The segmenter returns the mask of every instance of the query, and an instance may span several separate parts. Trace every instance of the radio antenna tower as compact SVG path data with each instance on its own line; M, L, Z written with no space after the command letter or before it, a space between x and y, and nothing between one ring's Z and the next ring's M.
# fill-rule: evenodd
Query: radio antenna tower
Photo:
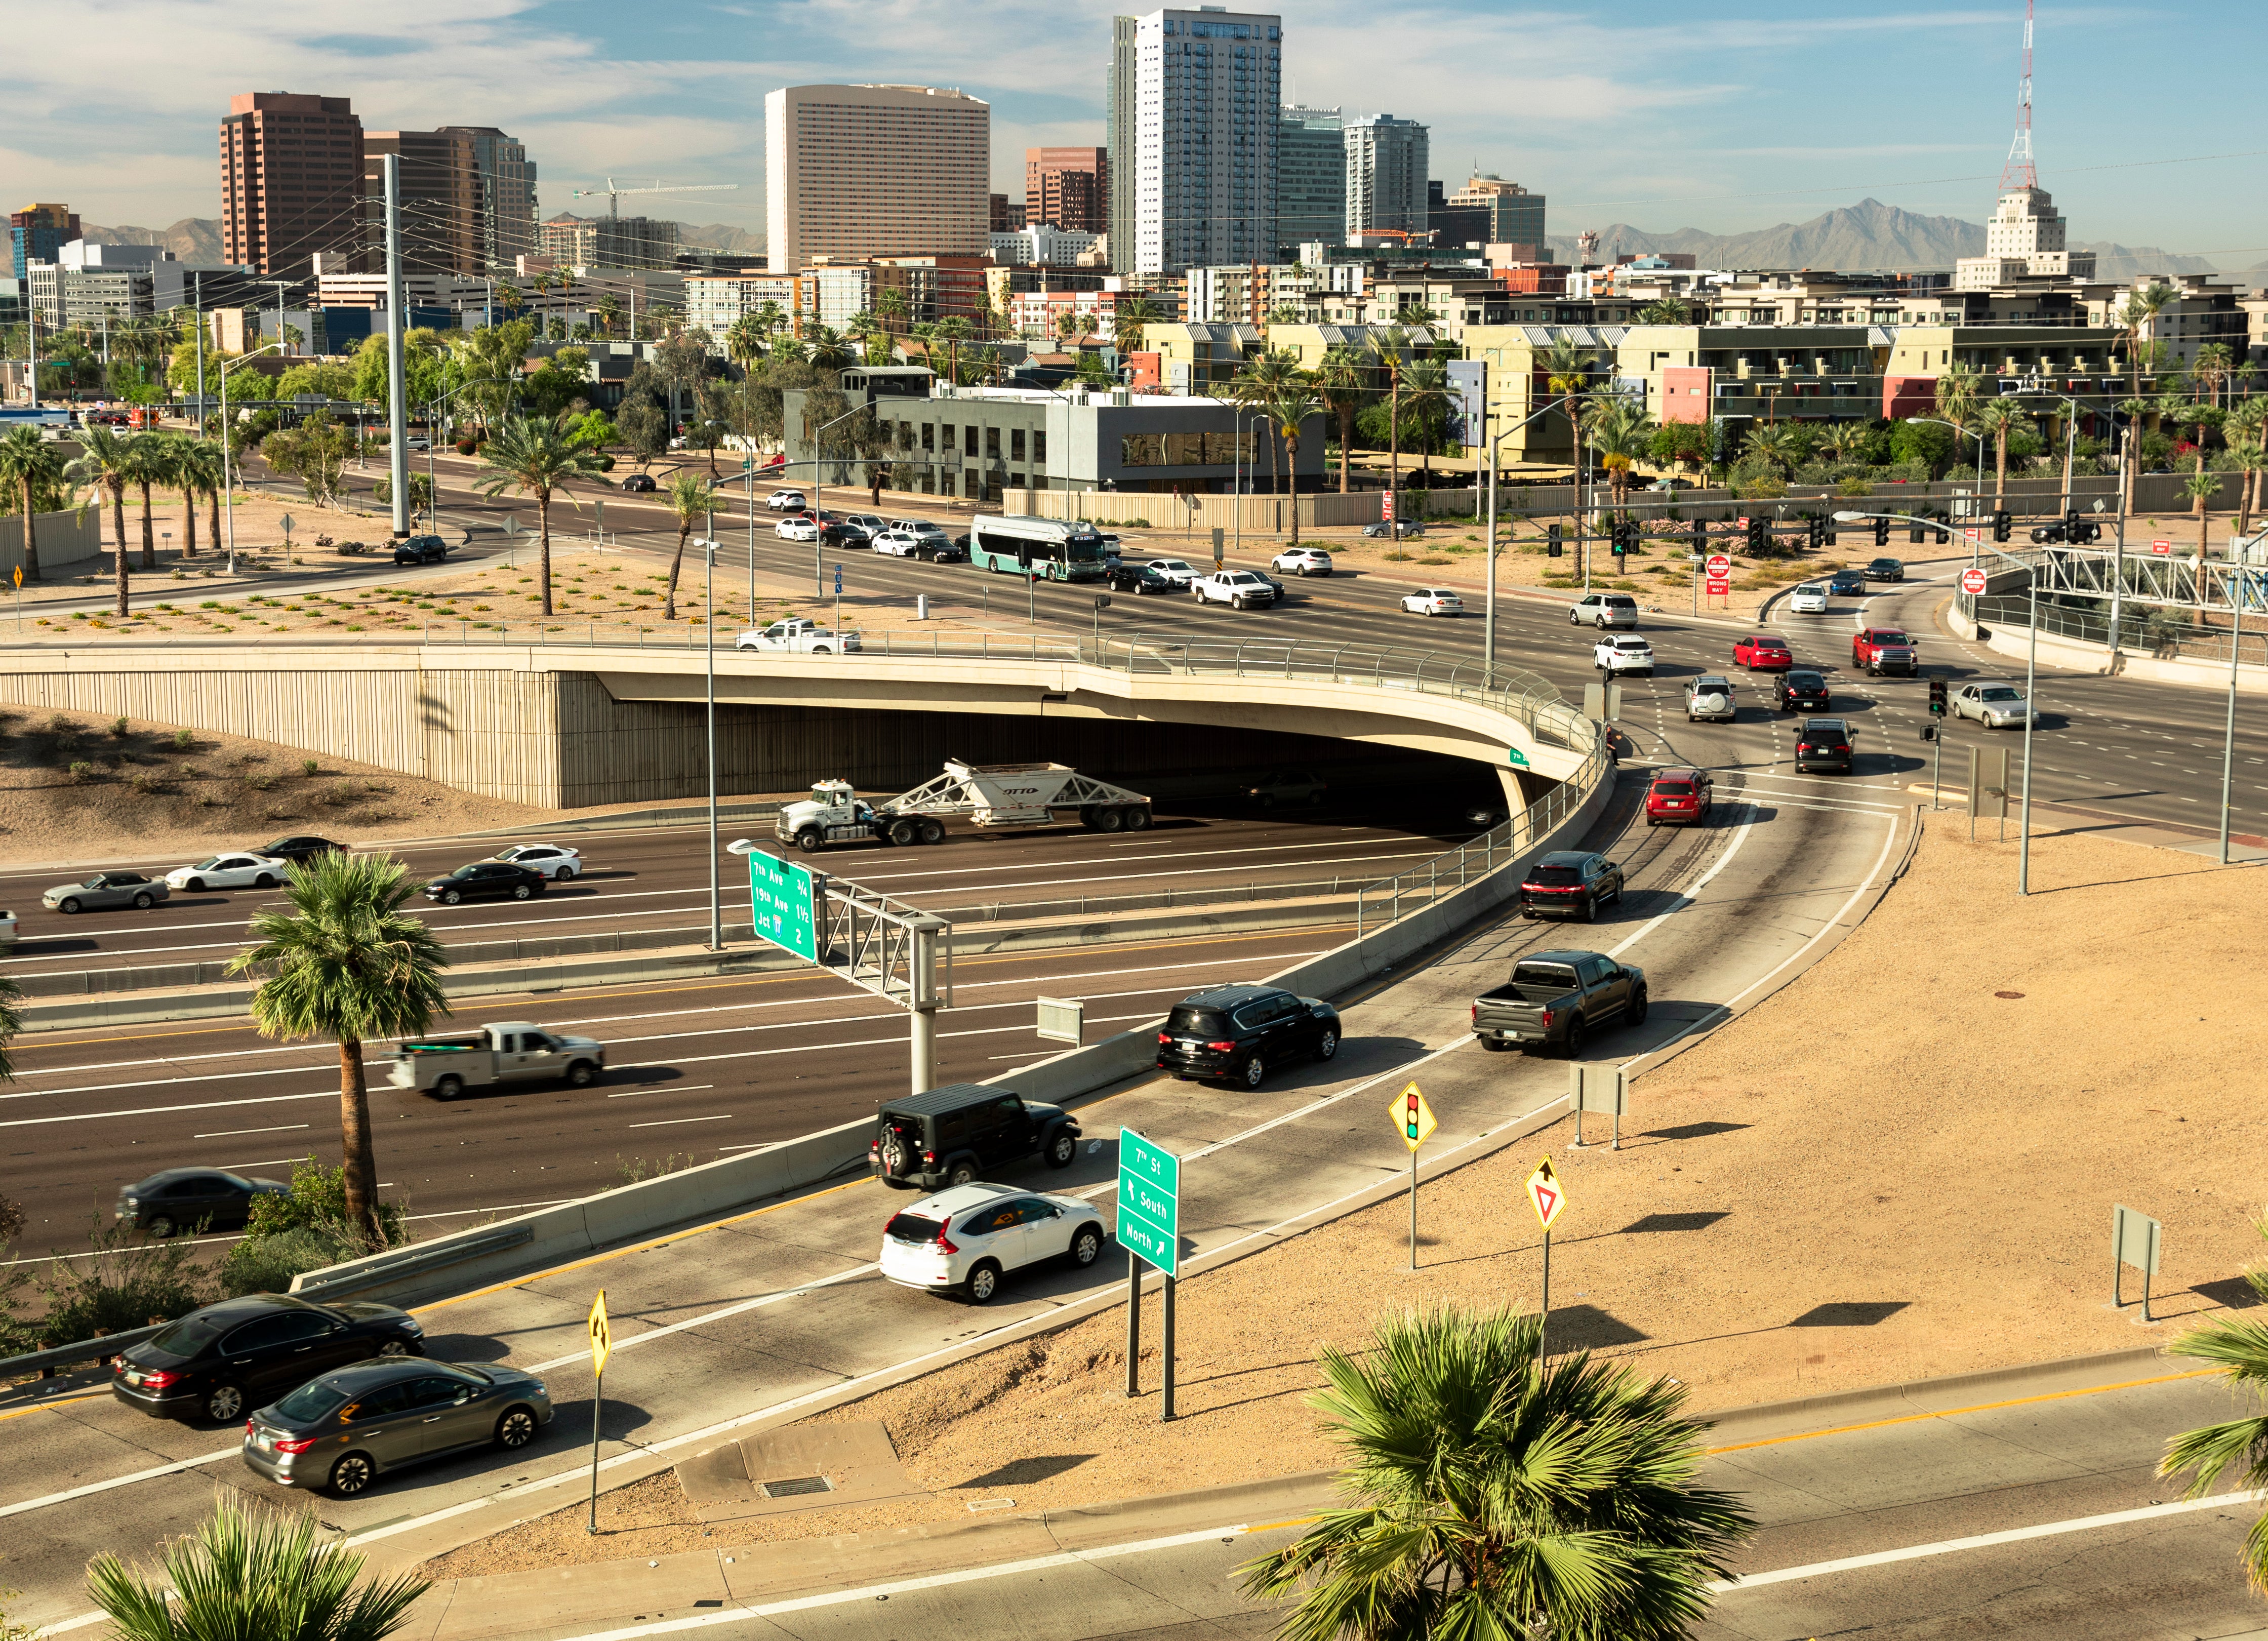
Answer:
M2037 188L2032 143L2033 0L2027 0L2023 34L2018 112L2014 139L1999 183L1999 193Z

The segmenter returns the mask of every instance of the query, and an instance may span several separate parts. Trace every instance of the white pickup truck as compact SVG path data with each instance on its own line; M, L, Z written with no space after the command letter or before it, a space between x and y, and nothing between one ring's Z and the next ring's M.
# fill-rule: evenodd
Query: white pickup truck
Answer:
M748 652L792 652L821 654L862 651L862 636L857 631L837 632L821 626L809 618L790 618L777 621L762 629L744 630L736 639L735 650Z
M485 1024L469 1032L407 1040L401 1043L389 1079L393 1086L430 1093L439 1100L454 1100L472 1087L558 1078L572 1087L587 1086L605 1065L605 1047L593 1039L553 1034L528 1021Z

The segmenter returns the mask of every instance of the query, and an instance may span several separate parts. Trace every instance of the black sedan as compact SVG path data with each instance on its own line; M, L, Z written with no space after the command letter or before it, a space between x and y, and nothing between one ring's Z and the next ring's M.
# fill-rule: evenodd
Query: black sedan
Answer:
M1257 1090L1272 1067L1303 1056L1327 1062L1335 1056L1339 1046L1340 1017L1329 1004L1268 986L1237 983L1194 994L1174 1005L1159 1035L1155 1065L1181 1080L1226 1079Z
M656 482L651 475L644 474L634 474L626 476L622 482L622 488L625 492L638 493L654 493L657 489Z
M1896 583L1904 581L1904 563L1896 557L1880 556L1870 561L1863 572L1868 580L1879 580Z
M1179 590L1172 580L1143 564L1131 564L1118 561L1111 561L1104 579L1112 591L1129 592L1138 595L1172 593Z
M223 1301L193 1312L121 1353L111 1386L115 1398L155 1417L199 1418L228 1424L325 1372L374 1357L423 1355L424 1330L414 1318L394 1307L363 1300L320 1306L285 1295L257 1294Z
M1831 710L1830 687L1822 673L1805 669L1793 669L1775 681L1773 700L1775 710L1823 712Z
M1594 922L1599 906L1609 900L1619 904L1625 887L1623 868L1595 851L1556 851L1543 855L1529 871L1521 887L1522 914L1526 918L1569 917Z
M336 1498L360 1494L381 1474L451 1453L489 1446L513 1451L526 1446L554 1415L545 1383L534 1375L506 1367L389 1360L364 1363L312 1379L247 1419L241 1453L247 1468L280 1486L325 1487Z
M924 536L919 546L916 549L915 556L921 561L939 563L966 563L968 558L967 540L966 535L950 541L941 534Z
M1828 589L1831 595L1863 594L1867 589L1865 574L1859 570L1845 569L1835 572L1829 579Z
M328 853L346 851L346 844L312 835L295 835L281 837L246 852L279 858L296 864L315 858Z
M161 1240L192 1228L236 1229L247 1224L253 1202L259 1196L288 1195L289 1187L271 1180L245 1177L225 1171L207 1168L175 1168L162 1171L122 1188L115 1207L115 1217Z
M429 900L453 906L465 900L508 898L523 901L544 892L548 881L541 873L510 862L480 861L461 866L447 876L430 881L423 892Z

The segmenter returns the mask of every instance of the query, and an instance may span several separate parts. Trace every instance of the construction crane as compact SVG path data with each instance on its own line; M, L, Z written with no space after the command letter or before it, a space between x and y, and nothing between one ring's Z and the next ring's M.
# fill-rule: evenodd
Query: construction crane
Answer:
M603 192L608 201L608 217L618 217L618 199L622 195L642 194L669 194L701 191L726 191L738 189L738 184L662 186L657 180L652 186L619 186L610 175L607 180L607 188L600 190L571 190L571 198L595 197Z

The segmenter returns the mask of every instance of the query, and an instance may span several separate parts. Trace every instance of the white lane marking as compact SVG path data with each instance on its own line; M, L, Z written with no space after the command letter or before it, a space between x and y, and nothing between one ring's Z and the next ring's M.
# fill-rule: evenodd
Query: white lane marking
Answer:
M240 1457L241 1444L227 1449L177 1461L5 1506L0 1506L0 1520L186 1470L223 1460Z
M1702 889L1731 863L1749 834L1756 829L1758 823L1753 820L1734 831L1731 843L1721 856L1687 888L1680 892L1679 902L1645 923L1627 938L1604 953L1607 957L1616 958L1672 916L1696 904ZM1754 810L1756 806L1743 804L1743 807Z
M733 1120L733 1114L721 1114L713 1115L666 1120L655 1120L625 1125L630 1129L637 1129L659 1126L668 1126L728 1120Z
M2257 1509L2263 1495L2250 1492L2232 1492L1958 1538L1714 1581L1705 1586L1712 1593L1725 1594L1756 1587L1975 1549L2101 1529L2215 1509ZM665 1626L643 1626L638 1634Z
M311 1126L308 1122L238 1130L219 1131L192 1136L196 1139L229 1137L269 1132L289 1131L306 1129ZM261 1164L250 1164L243 1166L267 1166Z
M714 1089L714 1085L680 1086L673 1084L660 1083L644 1087L609 1093L606 1098L614 1099L637 1097L657 1093L683 1093Z
M314 1093L263 1097L247 1100L200 1102L174 1106L134 1108L0 1122L0 1129L149 1115L165 1115L190 1111L336 1097L339 1091L335 1087Z
M880 1263L867 1263L788 1289L773 1292L614 1341L612 1349L623 1350L651 1343L655 1340L787 1300L813 1291L879 1272ZM578 1363L588 1364L588 1350L579 1350L567 1355L538 1363L525 1371L540 1372Z

